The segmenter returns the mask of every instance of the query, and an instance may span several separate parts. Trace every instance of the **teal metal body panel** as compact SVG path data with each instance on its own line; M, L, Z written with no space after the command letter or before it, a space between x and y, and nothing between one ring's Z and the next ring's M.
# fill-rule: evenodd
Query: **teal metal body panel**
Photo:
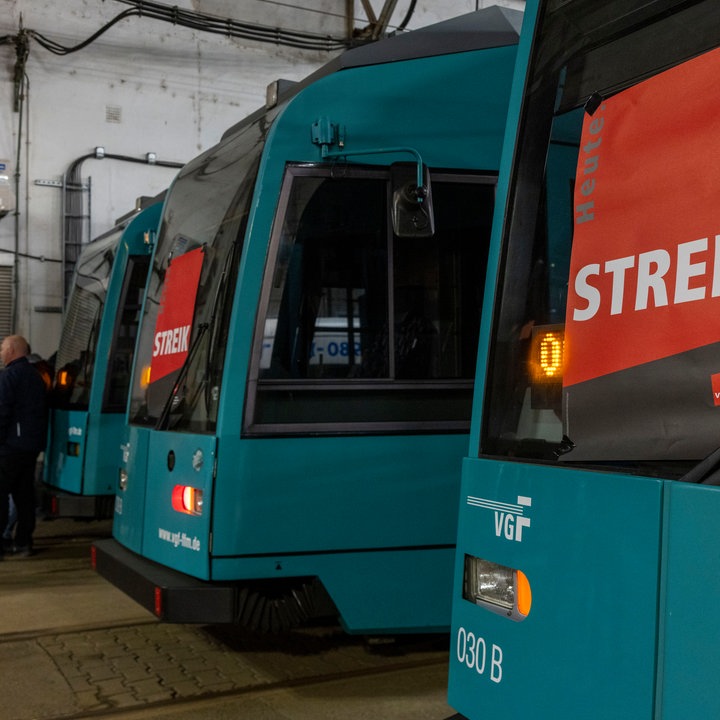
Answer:
M650 479L467 458L464 466L456 561L449 695L450 704L469 719L502 712L508 716L608 718L679 720L689 717L717 717L720 713L715 677L720 661L717 639L720 623L713 602L720 592L718 561L720 488ZM529 579L533 595L530 615L519 623L462 599L463 558L466 553L522 570ZM514 502L516 494L532 498L529 523L519 544L496 532L496 511L469 504L467 499L481 497L501 503ZM471 662L468 636L481 639L486 659L483 673Z
M464 465L456 561L450 663L450 704L469 718L497 716L545 718L640 719L653 717L659 574L663 488L663 481L468 458ZM532 589L532 610L520 623L462 599L463 559L468 554L523 571ZM520 497L531 499L521 537L508 528L502 508Z
M213 525L224 530L214 537L213 554L219 556L267 554L310 554L332 550L340 552L356 549L367 551L408 546L452 545L454 541L456 503L461 456L466 442L466 435L399 436L312 438L279 438L271 440L222 440L219 451L215 496L234 500L215 504Z
M715 603L720 594L720 532L718 521L720 514L720 489L716 487L667 482L663 532L663 553L661 557L663 580L658 597L661 610L658 657L658 695L656 718L664 720L680 720L690 717L720 718L720 695L717 691L717 674L720 667L720 618Z
M142 554L143 531L148 483L129 482L123 492L117 491L115 500L112 533L115 538L131 551ZM149 438L149 429L133 426L126 426L123 441L120 445L120 451L116 458L115 476L118 477L120 469L124 470L130 478L144 477L147 471L147 461Z
M48 451L44 467L46 484L64 491L79 494L83 492L84 469L87 444L88 412L80 410L68 410L52 409L49 425ZM67 449L68 443L73 443L77 445L77 454L68 454Z
M84 479L82 493L86 495L112 495L115 491L117 484L117 460L121 451L121 442L125 432L125 415L120 413L92 413L88 414L88 440L84 468Z
M210 579L210 524L213 513L212 482L216 453L215 449L216 439L210 435L191 435L168 432L150 434L148 446L146 477L148 481L146 498L158 500L145 503L142 554L149 559L170 567L180 566L189 574L202 579ZM172 498L173 488L178 485L191 486L203 492L203 515L196 516L174 511L168 500Z
M114 493L117 477L117 463L120 442L125 430L125 420L122 414L99 413L77 410L53 409L49 445L52 451L46 463L52 475L47 477L46 485L67 492L82 495L110 495ZM78 446L77 454L68 454L66 449L68 442Z

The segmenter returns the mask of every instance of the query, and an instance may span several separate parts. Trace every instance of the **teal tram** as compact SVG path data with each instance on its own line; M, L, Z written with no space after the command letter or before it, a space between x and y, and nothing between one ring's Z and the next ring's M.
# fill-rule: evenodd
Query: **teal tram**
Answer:
M112 517L117 470L116 456L123 437L132 363L152 250L160 217L161 201L155 200L146 207L121 218L115 227L83 248L76 265L55 361L55 379L51 394L48 440L44 464L43 508L50 516L93 517Z
M116 493L113 538L94 544L97 571L166 621L236 623L262 631L281 630L319 615L333 615L353 634L448 630L460 464L467 446L483 283L497 178L521 13L493 8L345 52L300 84L277 84L267 106L228 130L220 142L184 167L168 192L151 267L128 408L128 433L112 479Z
M483 308L469 456L463 464L453 602L449 703L466 718L682 719L719 717L720 618L713 604L720 594L720 457L720 212L716 201L720 129L715 85L720 73L720 5L712 0L530 0L526 7L508 121L489 258L489 286Z

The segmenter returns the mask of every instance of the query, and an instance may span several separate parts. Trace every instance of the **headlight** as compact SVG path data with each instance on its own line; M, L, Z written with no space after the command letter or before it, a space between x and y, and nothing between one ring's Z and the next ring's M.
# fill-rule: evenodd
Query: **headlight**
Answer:
M522 571L466 554L464 562L463 598L477 605L485 607L493 612L505 615L516 621L523 620L529 614L532 602L532 597L529 581Z

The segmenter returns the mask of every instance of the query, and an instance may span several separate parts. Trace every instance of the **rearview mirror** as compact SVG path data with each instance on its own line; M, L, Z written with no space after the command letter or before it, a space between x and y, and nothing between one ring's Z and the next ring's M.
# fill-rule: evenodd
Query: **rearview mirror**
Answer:
M391 213L394 233L399 237L431 237L435 231L430 180L427 166L415 163L395 163L391 165L392 199Z

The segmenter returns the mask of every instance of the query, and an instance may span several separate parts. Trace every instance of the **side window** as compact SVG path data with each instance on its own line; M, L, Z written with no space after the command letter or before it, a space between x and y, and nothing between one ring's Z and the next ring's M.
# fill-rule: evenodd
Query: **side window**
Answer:
M273 236L255 340L245 424L246 434L415 430L468 428L483 284L494 196L493 177L435 175L432 182L437 231L432 238L399 238L393 235L389 214L389 173L383 168L353 169L336 178L325 169L290 167L288 171Z

